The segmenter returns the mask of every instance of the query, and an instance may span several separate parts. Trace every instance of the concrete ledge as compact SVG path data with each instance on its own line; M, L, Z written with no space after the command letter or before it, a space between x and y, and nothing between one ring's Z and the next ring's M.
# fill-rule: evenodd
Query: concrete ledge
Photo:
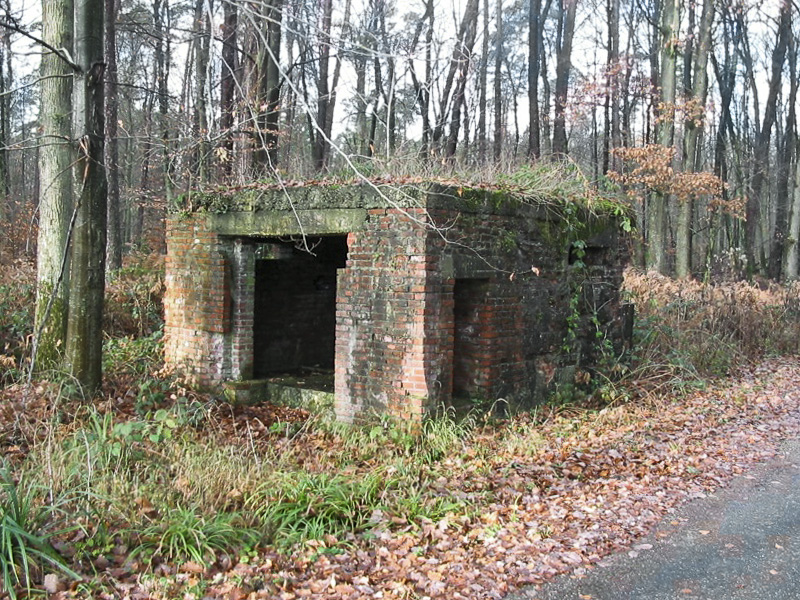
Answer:
M233 404L254 404L260 402L269 402L276 405L298 408L302 408L331 420L335 419L334 411L334 393L302 388L281 384L266 380L250 380L246 381L232 381L225 384L225 397Z
M268 236L344 234L362 229L367 217L366 209L323 209L288 211L264 211L232 212L209 216L209 228L220 235L233 236Z

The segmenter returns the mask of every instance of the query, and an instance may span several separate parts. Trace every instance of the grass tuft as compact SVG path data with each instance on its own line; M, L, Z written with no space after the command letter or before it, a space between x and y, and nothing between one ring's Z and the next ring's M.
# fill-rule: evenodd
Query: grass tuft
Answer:
M340 542L349 534L355 534L366 529L373 511L381 506L381 494L386 484L383 475L375 473L355 479L340 475L304 473L292 473L282 477L277 481L266 482L247 502L270 533L271 538L277 546L287 549L306 540L334 539Z
M211 516L202 515L194 508L179 507L167 513L166 517L136 532L132 532L132 538L138 539L138 543L131 556L143 555L173 563L179 564L191 561L204 565L210 564L221 555L232 556L244 548L253 546L260 542L263 536L260 530L246 525L242 517L237 513L221 513Z
M46 566L75 578L79 578L50 544L51 537L62 533L47 530L53 526L55 507L42 506L38 501L34 488L22 486L14 481L6 468L1 468L0 473L0 584L12 600L17 598L16 590L21 587L30 593L33 582L42 576Z

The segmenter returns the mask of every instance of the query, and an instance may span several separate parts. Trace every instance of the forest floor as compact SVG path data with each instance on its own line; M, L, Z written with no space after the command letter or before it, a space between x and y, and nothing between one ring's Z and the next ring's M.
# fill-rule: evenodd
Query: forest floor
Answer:
M628 547L650 531L657 521L688 500L703 497L752 465L774 455L781 440L800 434L800 358L775 358L681 398L659 397L600 410L562 409L536 415L522 415L505 421L477 426L451 453L430 466L430 485L444 498L464 499L460 510L446 511L438 519L389 517L374 509L367 532L341 540L325 536L285 552L263 548L239 558L227 557L209 566L193 561L149 565L130 559L125 545L110 549L105 558L93 561L91 576L83 566L83 584L53 575L47 581L52 598L281 598L499 598L523 585L544 582L561 572L583 573L608 554ZM266 406L238 409L215 420L217 431L233 445L275 443L271 425L304 418L302 413ZM310 430L283 440L311 464L328 439ZM48 421L52 407L30 398L26 419ZM3 407L14 407L13 387L3 390ZM3 427L12 427L15 410L3 410ZM123 418L126 402L116 403L116 418ZM61 550L77 542L66 539Z
M131 261L108 288L105 320L104 385L100 398L82 402L69 378L53 372L48 383L25 384L35 290L32 262L0 267L0 600L46 591L50 599L202 600L271 598L495 599L530 584L546 583L563 572L581 576L611 554L636 544L676 507L727 485L737 475L775 455L781 441L800 434L800 286L737 282L709 285L628 271L625 294L638 308L633 347L625 357L607 356L608 364L584 387L569 385L557 388L550 404L530 412L499 418L485 406L458 420L449 411L426 420L419 431L387 418L364 427L344 427L298 409L268 405L236 406L190 389L163 368L162 320L163 258L145 254Z

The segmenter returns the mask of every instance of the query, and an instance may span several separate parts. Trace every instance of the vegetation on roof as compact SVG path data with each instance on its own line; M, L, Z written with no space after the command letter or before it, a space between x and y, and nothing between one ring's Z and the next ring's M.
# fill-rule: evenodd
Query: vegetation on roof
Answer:
M586 179L576 166L568 164L539 163L524 166L510 173L454 173L446 175L352 177L330 177L306 180L259 180L245 185L208 187L191 191L178 197L170 212L210 212L218 214L230 212L278 209L280 204L290 197L296 203L302 195L304 208L330 208L342 206L342 194L357 195L379 201L382 197L392 203L398 201L407 206L418 202L427 193L441 193L445 188L456 198L462 198L466 206L476 202L475 192L506 197L518 202L556 207L571 205L583 207L594 213L620 215L627 214L629 205L622 196L613 191L603 191Z

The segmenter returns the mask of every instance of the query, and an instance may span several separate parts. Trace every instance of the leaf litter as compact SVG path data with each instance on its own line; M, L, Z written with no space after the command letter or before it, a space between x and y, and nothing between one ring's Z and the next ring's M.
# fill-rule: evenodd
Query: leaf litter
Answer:
M214 567L158 565L157 574L173 583L156 587L145 574L112 564L97 573L114 592L95 592L94 598L278 598L284 600L304 598L443 598L498 599L520 586L542 583L563 572L581 574L614 551L642 552L651 549L650 544L634 544L681 503L704 496L754 464L774 456L781 440L800 433L800 357L767 360L732 379L719 381L679 399L664 398L610 407L599 411L552 411L543 416L520 415L496 425L485 426L464 443L463 449L429 466L429 481L435 492L444 497L463 500L463 508L435 520L421 518L412 522L375 511L368 532L343 539L311 540L287 554L268 546L246 561L219 561ZM270 416L270 407L250 408L218 412L221 429L233 439L244 432L270 444L270 423L303 418L302 412ZM310 431L293 439L294 453L302 463L305 451L309 465L327 441ZM51 595L55 599L88 597L70 588ZM535 442L519 443L520 431L536 430ZM190 592L201 579L206 582L202 595Z

